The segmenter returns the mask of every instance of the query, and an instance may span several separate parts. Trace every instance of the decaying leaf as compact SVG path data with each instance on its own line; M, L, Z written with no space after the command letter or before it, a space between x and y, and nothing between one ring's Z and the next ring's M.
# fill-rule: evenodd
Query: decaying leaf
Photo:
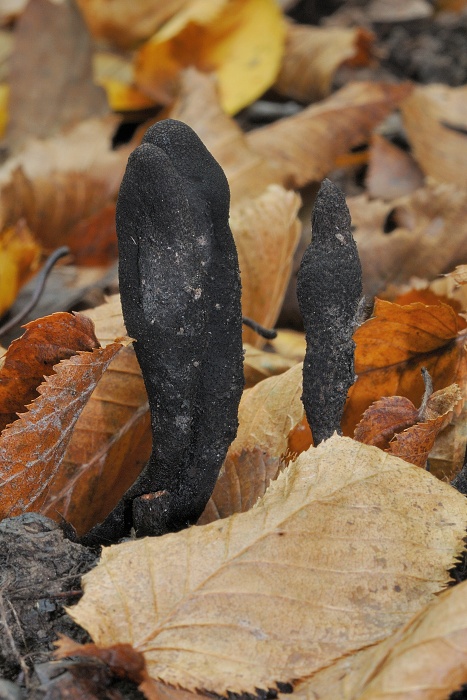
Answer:
M389 697L394 700L443 700L467 682L467 583L464 582L444 592L412 618L407 624L386 640L375 646L343 659L300 684L294 691L294 696L301 700L379 700L383 700ZM281 700L286 700L287 696L281 695Z
M405 128L416 159L425 174L441 182L463 185L467 180L467 139L465 133L467 126L467 87L463 86L455 88L444 85L437 84L417 87L409 98L401 107Z
M243 365L245 380L245 388L251 388L259 382L268 377L281 374L289 369L296 364L295 360L284 357L277 353L258 349L248 344L244 344L244 361Z
M242 314L269 328L273 328L279 314L292 269L293 257L300 235L300 223L297 217L300 201L298 195L279 186L270 185L263 194L253 200L245 200L231 209L230 222L237 249L242 283ZM243 331L243 341L257 346L265 343L260 336L248 328Z
M7 160L0 170L0 229L14 225L19 219L24 218L32 232L44 247L53 248L66 242L66 235L76 223L99 210L116 196L131 145L113 150L111 141L118 122L114 116L103 119L85 120L66 133L47 140L34 139L18 155Z
M340 65L347 63L354 65L368 65L371 58L371 49L375 35L363 28L320 27L288 23L287 28L285 51L279 74L273 88L281 94L304 103L310 103L327 97L331 91L332 82L335 72Z
M453 384L432 394L418 411L411 401L405 397L395 396L384 397L370 406L365 412L355 431L355 439L366 444L375 445L417 466L424 467L429 454L440 431L449 424L455 411L464 400L458 384Z
M423 185L424 179L423 173L411 154L406 152L377 133L372 135L368 167L365 182L367 190L371 198L378 198L387 201L409 194Z
M273 83L279 69L285 34L285 27L280 10L274 0L220 0L210 4L200 0L195 0L188 4L139 49L135 61L135 81L140 88L159 102L165 104L172 101L176 93L177 78L182 69L189 66L194 66L203 71L215 71L218 80L221 105L227 113L235 113L258 98Z
M374 295L390 284L400 285L409 281L412 276L431 278L450 271L458 264L463 263L467 257L467 194L465 189L451 184L441 184L429 181L425 187L418 189L409 195L390 202L372 201L365 195L347 199L355 230L354 234L362 264L365 295Z
M68 610L75 620L87 629L98 647L127 643L144 655L150 677L193 690L199 688L218 693L264 690L311 674L342 656L384 639L419 611L448 581L447 569L462 550L467 517L467 505L463 496L425 472L369 446L336 436L303 454L273 482L263 499L248 512L218 522L158 538L146 538L104 549L100 565L84 577L85 595L78 605Z
M0 370L0 432L10 423L18 419L17 413L24 411L27 404L38 396L37 389L45 377L53 374L55 365L80 351L91 351L99 346L99 342L95 335L92 322L83 315L61 312L33 321L26 325L24 334L18 339L12 342L5 356L3 365Z
M21 287L38 267L41 249L22 219L13 226L0 233L0 317L8 310L14 301Z
M91 352L82 352L62 361L56 366L54 375L45 378L45 382L38 387L39 396L28 408L28 412L23 414L9 427L3 431L0 437L0 461L1 465L0 484L1 502L0 517L10 517L32 510L39 510L44 502L48 485L57 472L79 415L94 388L113 357L123 346L118 342L103 348L98 348Z
M343 434L352 434L364 411L374 402L384 396L404 396L419 405L423 391L423 384L420 371L425 366L432 377L434 389L439 390L455 382L464 387L466 374L465 330L459 332L458 316L452 307L445 304L429 306L419 303L402 306L377 299L373 317L359 327L354 336L356 344L355 367L358 379L350 389L343 420Z
M304 333L288 329L278 329L276 338L269 342L276 352L285 357L293 359L297 362L302 362L306 351L306 341Z
M49 0L35 0L27 6L16 27L14 48L10 60L9 78L10 90L7 135L9 149L16 148L33 135L42 138L53 136L62 128L74 125L88 118L106 115L109 110L103 89L92 82L92 47L91 40L81 14L72 0L63 0L58 4Z
M304 411L300 398L302 389L302 365L298 364L281 375L264 380L251 389L244 392L239 407L239 425L236 438L231 444L214 489L213 493L199 522L206 523L216 519L228 517L234 513L249 510L259 498L263 496L271 480L275 478L282 465L282 459L287 449L287 437L290 431L302 418Z

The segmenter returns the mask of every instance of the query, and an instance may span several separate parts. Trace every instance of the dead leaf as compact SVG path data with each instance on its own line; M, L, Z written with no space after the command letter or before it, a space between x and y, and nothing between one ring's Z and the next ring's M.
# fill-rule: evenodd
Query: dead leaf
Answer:
M278 329L276 338L269 342L276 352L285 357L293 359L297 362L302 362L304 358L306 350L306 341L304 333L288 329Z
M294 690L294 696L299 700L335 700L383 700L389 696L394 700L443 700L467 682L467 583L463 582L442 593L431 603L414 616L407 624L386 640L375 646L340 660L332 666L300 684ZM286 695L280 695L281 700L286 700Z
M135 111L146 109L155 106L155 101L136 87L134 83L134 73L133 66L129 58L118 53L107 51L100 51L95 53L93 58L94 78L97 84L101 85L106 91L108 103L114 112Z
M363 271L364 293L373 296L390 284L400 285L409 281L412 276L431 278L449 271L467 258L467 194L465 189L448 184L440 184L430 181L427 185L406 196L386 204L379 200L369 200L367 194L347 199L355 230L354 237L357 243Z
M140 0L136 3L131 0L114 0L110 3L106 0L77 0L78 5L91 31L96 38L109 40L121 48L129 48L146 39L186 5L191 4L189 0Z
M244 392L239 407L239 425L236 438L230 446L212 495L199 521L203 524L219 518L225 518L236 512L242 512L250 509L265 492L271 480L276 478L279 470L283 465L282 458L287 448L287 435L303 416L304 410L300 399L302 388L301 383L302 365L298 364L282 374L262 381L254 387Z
M0 9L0 25L4 25L8 24L18 17L24 10L28 0L2 0L2 5Z
M11 307L20 289L23 285L38 268L41 249L23 220L20 220L13 226L0 233L0 268L1 272L0 283L0 317Z
M50 137L64 127L75 125L87 118L106 115L109 110L104 90L92 83L92 49L91 40L81 15L72 0L63 0L58 4L50 0L35 0L28 4L15 29L15 45L10 60L9 82L10 86L9 117L7 132L8 147L16 150L30 135L42 138Z
M424 175L411 155L378 134L372 135L368 167L365 182L368 194L372 198L379 198L385 200L392 200L408 194L422 186L424 181Z
M8 120L8 106L10 91L9 85L0 83L0 138L4 137Z
M310 675L338 658L388 637L448 583L447 569L462 550L467 517L466 498L425 472L369 446L336 436L304 454L274 481L263 499L248 512L202 527L193 527L178 533L121 544L104 549L100 565L84 576L84 598L67 612L90 633L98 647L127 643L144 655L150 677L189 689L203 688L214 693L253 692Z
M412 94L401 106L405 129L415 157L424 173L439 181L464 186L467 179L467 139L465 133L467 126L467 87L463 86L455 88L439 84L416 87Z
M444 304L428 306L418 303L402 306L377 299L373 317L359 327L354 336L356 344L355 367L358 377L356 383L350 389L342 423L344 434L352 434L364 411L374 402L384 396L404 396L419 405L423 392L421 367L426 367L432 378L435 391L455 382L464 387L466 374L465 330L459 333L458 316L452 307Z
M285 27L280 10L275 0L223 0L209 4L202 0L195 0L187 4L146 43L139 50L135 58L135 81L139 88L162 104L169 104L175 96L177 78L183 67L194 66L205 72L215 72L218 80L220 101L223 108L228 114L234 114L258 98L272 85L279 69L285 35Z
M283 373L296 364L295 360L284 357L275 352L261 350L248 344L244 344L244 363L245 389L252 387L267 377L278 375Z
M99 346L92 322L83 315L61 312L28 323L22 336L12 342L6 354L0 373L0 432L10 423L18 419L17 413L24 411L27 404L38 396L37 388L43 381L44 377L53 374L55 365L80 351L91 351Z
M326 98L330 93L334 75L339 66L345 63L353 65L364 66L370 64L372 44L375 38L371 32L361 27L348 28L332 27L319 27L287 23L285 51L279 74L273 88L280 94L304 103L314 102Z
M279 314L292 270L294 252L300 237L300 223L297 217L300 204L299 196L276 185L270 185L264 193L255 199L245 200L232 208L230 222L238 253L242 284L242 313L267 328L273 328ZM243 333L244 342L255 346L264 345L264 340L250 329L246 328Z
M425 407L417 410L412 402L404 397L396 396L384 397L370 406L365 412L355 430L354 439L364 443L374 445L419 467L424 467L439 432L449 424L456 409L460 409L460 405L464 401L458 384L453 384L430 395Z
M77 421L59 471L50 485L41 512L56 520L58 513L72 524L81 536L106 516L137 477L151 454L152 437L147 395L133 346L122 348L111 362L90 397ZM126 335L122 315L119 295L115 295L106 303L85 313L94 324L96 334L102 346L107 346L114 338Z
M244 134L236 123L224 113L220 107L212 79L191 69L182 74L179 95L168 116L183 121L193 128L224 169L230 184L233 202L262 193L269 183L280 184L287 189L300 187L313 180L319 181L334 168L336 158L354 146L367 141L373 128L389 114L412 90L410 84L388 85L381 83L356 83L346 86L318 104L306 108L298 115L282 119L274 124Z
M53 248L64 244L68 233L78 222L99 210L116 196L126 164L131 145L113 151L111 141L118 122L117 118L109 117L102 120L97 119L85 120L67 133L48 140L32 140L18 156L8 159L0 169L0 229L14 225L19 219L24 217L33 233L44 247Z
M459 265L451 272L445 276L452 278L457 284L462 285L467 284L467 265Z
M0 435L0 462L2 466L0 488L2 496L0 518L11 517L32 510L39 510L44 502L49 484L57 472L79 415L99 379L116 353L122 348L119 341L105 348L99 348L90 353L82 352L60 362L55 368L55 374L45 378L45 382L38 387L39 396L18 419Z

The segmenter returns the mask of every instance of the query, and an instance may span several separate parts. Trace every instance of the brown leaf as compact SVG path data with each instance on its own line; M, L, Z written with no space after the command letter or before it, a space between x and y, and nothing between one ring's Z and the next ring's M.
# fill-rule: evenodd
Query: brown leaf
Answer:
M418 418L418 411L414 405L409 399L399 396L388 396L380 399L367 408L355 429L354 439L365 444L372 445L384 450L388 448L390 442L396 433L400 432L415 424Z
M436 84L417 87L412 94L401 106L405 128L416 159L425 174L439 181L464 186L467 179L467 140L464 132L467 127L467 86L462 86L457 88Z
M379 200L370 201L366 195L348 199L348 204L355 229L354 236L357 243L362 264L365 295L374 295L391 283L398 285L408 282L412 276L431 278L449 271L467 258L467 193L465 189L457 188L453 185L430 183L405 197L386 203Z
M147 394L133 347L129 346L122 349L111 362L89 399L77 421L59 471L49 487L42 510L44 514L56 519L58 513L74 525L79 535L85 534L96 522L102 521L137 477L150 455L152 440ZM107 346L113 338L124 336L126 332L123 322L119 295L115 295L106 303L85 313L94 323L96 335L103 346Z
M245 389L252 387L264 379L271 376L281 374L295 365L297 361L282 356L275 352L263 351L248 344L244 344L244 363Z
M9 147L16 149L31 135L41 138L52 136L62 128L74 125L85 119L107 114L109 110L104 90L92 83L92 44L82 17L72 0L63 0L58 4L49 0L35 0L28 4L15 29L15 46L11 57L9 78L10 90L7 138Z
M467 518L467 504L464 497L429 474L378 449L336 436L303 454L273 482L262 500L251 510L221 521L156 538L146 538L104 549L100 565L84 577L85 597L67 612L86 629L100 648L125 643L144 655L150 677L192 690L199 688L218 693L254 692L310 675L339 658L384 639L406 622L448 582L447 569L462 550Z
M0 286L0 318L12 305L21 287L37 269L40 257L40 247L22 219L13 226L0 233L0 267L1 271Z
M394 700L443 700L467 682L467 583L463 582L444 592L412 618L409 623L380 644L345 658L300 684L293 692L297 700L335 700L383 700L389 696ZM286 695L280 695L281 700L286 700Z
M285 50L280 71L275 83L274 88L278 93L304 103L314 102L327 97L331 91L334 75L339 66L345 63L362 66L369 64L374 35L364 28L317 27L288 23Z
M113 357L123 347L119 342L104 348L99 348L90 353L82 352L56 365L55 374L45 379L38 389L40 395L28 408L28 412L23 414L8 428L3 431L0 437L0 462L2 466L0 486L2 496L0 517L10 517L32 510L39 510L44 502L49 484L57 472L79 415L95 386Z
M297 217L301 199L296 194L276 185L271 185L257 198L244 201L232 208L230 222L238 253L242 284L242 313L267 328L273 328L279 314L292 270L294 252L300 237L300 223ZM256 346L264 344L264 340L250 329L246 328L243 333L243 341Z
M379 198L385 200L391 200L409 194L423 185L424 175L411 155L378 134L372 135L368 167L365 182L368 193L371 198Z
M236 512L248 511L259 498L263 496L271 480L275 479L282 464L282 457L287 449L287 437L289 432L302 418L304 411L300 398L302 389L301 383L302 365L298 364L282 374L265 380L243 393L239 408L239 426L236 438L230 446L212 495L199 522L204 524L213 520L229 516Z
M10 423L17 420L17 413L25 410L26 405L38 396L38 387L46 376L53 374L55 365L80 351L90 351L99 346L99 342L95 335L93 323L85 315L61 312L30 322L24 326L26 330L20 338L12 342L5 356L3 366L0 370L0 432Z
M373 317L358 328L354 336L356 344L355 366L358 379L350 389L342 423L344 434L352 434L364 411L374 402L385 396L404 396L419 405L424 390L420 369L426 366L432 378L435 391L455 382L464 387L466 374L465 331L459 332L458 316L452 307L444 304L428 306L418 303L402 306L377 299Z
M9 159L0 169L0 229L13 225L21 218L25 218L30 228L45 248L52 248L65 243L70 229L83 219L98 211L117 195L131 145L113 151L111 140L118 121L114 116L103 119L85 120L66 133L47 140L32 140L19 155Z

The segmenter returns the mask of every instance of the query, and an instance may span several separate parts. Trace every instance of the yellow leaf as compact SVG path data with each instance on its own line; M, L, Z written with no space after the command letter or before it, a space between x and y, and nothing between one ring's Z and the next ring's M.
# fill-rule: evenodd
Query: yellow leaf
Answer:
M262 500L251 510L214 523L155 538L146 538L104 549L100 565L84 576L84 598L67 612L90 633L98 647L129 644L145 657L148 673L154 679L192 690L201 689L221 694L266 689L310 675L343 656L387 638L431 600L449 581L448 569L462 550L467 518L467 501L455 489L417 468L376 448L336 436L303 454L273 482Z
M37 268L40 255L40 248L24 222L20 221L16 226L7 229L0 236L0 317L8 310L14 301L20 288Z
M6 84L0 84L0 139L4 136L8 119L8 110L9 90L9 86Z
M195 0L179 12L140 49L135 58L135 78L138 86L154 98L164 103L170 102L175 94L177 76L184 67L195 66L205 72L215 71L218 81L222 107L228 114L234 114L255 100L272 85L278 72L282 55L285 36L285 25L279 8L275 0L215 0Z

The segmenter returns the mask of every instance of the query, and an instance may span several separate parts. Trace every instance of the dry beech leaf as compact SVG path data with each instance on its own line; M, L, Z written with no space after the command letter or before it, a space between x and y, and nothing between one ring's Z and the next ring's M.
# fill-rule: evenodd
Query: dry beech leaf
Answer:
M370 148L368 168L365 180L366 187L371 198L379 198L383 200L391 200L409 194L423 185L424 181L423 173L412 156L378 134L373 134Z
M0 460L1 466L0 482L1 502L0 517L12 517L31 510L39 511L45 499L47 488L57 472L79 415L94 388L113 357L123 346L118 342L103 348L98 348L91 352L82 352L60 362L55 368L55 374L46 378L38 389L39 396L11 426L3 431L0 437Z
M202 71L215 72L218 80L220 101L224 110L232 115L262 95L273 83L279 69L283 51L285 28L281 11L274 0L219 0L207 4L205 0L192 0L139 49L135 58L135 81L139 88L162 104L171 103L176 93L178 76L182 69L189 66L195 66Z
M62 128L74 125L85 119L108 114L109 110L104 90L93 83L92 74L92 42L79 10L71 0L65 0L57 4L48 0L35 0L28 4L15 29L15 44L10 59L9 79L10 91L7 136L9 148L17 149L30 135L45 138L51 136Z
M58 512L75 527L79 535L85 534L96 522L102 521L137 477L150 455L152 442L147 395L139 366L132 346L123 348L113 359L97 385L78 419L59 471L50 486L42 509L43 513L54 519ZM96 334L102 346L107 346L114 338L126 335L122 315L119 295L114 295L108 302L85 313L93 321Z
M135 4L134 0L114 0L110 2L106 0L77 0L78 5L91 31L96 38L106 39L123 48L128 48L149 37L161 26L184 7L190 4L190 0L139 0Z
M245 389L252 387L264 379L273 376L283 373L295 365L296 361L292 359L284 357L277 353L258 349L248 344L244 344L244 363Z
M467 284L467 265L459 265L452 271L445 276L452 278L457 284L462 285Z
M283 119L272 125L243 134L239 126L221 110L212 78L189 70L182 75L179 97L170 111L170 117L184 121L193 128L224 169L230 184L233 201L260 194L268 184L277 183L289 189L300 187L313 180L321 180L334 166L337 157L347 152L350 148L367 140L373 128L387 116L413 89L409 84L393 85L378 83L356 83L346 86L318 104L304 109L299 115Z
M453 87L439 84L417 87L409 98L401 106L405 129L415 157L423 172L437 180L464 186L467 179L467 140L465 134L467 126L467 86Z
M432 377L434 390L441 389L456 381L462 388L465 384L467 373L465 346L466 330L459 332L459 317L451 306L444 304L429 306L417 303L404 306L377 299L373 317L359 327L354 336L356 344L355 367L358 377L356 383L350 389L342 423L344 434L351 435L364 412L373 402L384 396L404 396L418 406L423 393L421 367L426 367Z
M340 660L335 664L301 683L294 690L294 696L299 700L375 700L384 700L390 696L392 700L444 700L467 681L467 582L463 582L443 592L431 603L414 616L407 624L386 640L354 655ZM280 700L286 700L287 695L279 695Z
M467 519L467 504L463 496L427 473L375 448L336 436L303 454L273 482L262 500L252 510L215 523L156 538L146 538L104 549L100 565L84 576L84 598L68 611L91 635L98 647L128 644L144 655L150 677L191 690L201 688L215 693L254 692L310 675L344 655L384 639L418 612L450 580L447 570L461 552Z
M298 188L311 181L319 181L332 169L338 156L347 153L351 148L368 140L373 128L397 107L411 92L413 88L410 84L390 84L371 82L355 82L349 84L318 104L306 108L298 114L250 132L245 136L251 149L264 157L278 162L282 172L282 185Z
M370 406L365 412L355 431L354 439L364 443L374 445L419 467L424 467L439 432L448 425L453 416L453 412L458 409L463 401L462 392L457 384L453 384L432 394L428 399L426 406L421 413L407 398L398 396L384 397Z
M44 377L53 374L55 365L62 360L69 358L79 351L90 351L100 346L95 334L92 322L82 314L70 314L63 311L32 321L24 326L25 332L20 338L12 342L6 354L0 373L0 432L10 423L18 419L17 413L24 411L27 404L38 396L37 388L43 381Z
M0 317L8 310L13 303L21 287L36 270L39 263L41 249L22 219L13 226L0 233L0 268L1 272L0 283Z
M230 446L212 495L198 523L205 523L250 509L265 492L271 480L275 478L282 464L282 458L287 449L287 437L290 431L302 418L304 411L300 397L302 390L302 364L297 364L281 375L266 379L244 393L239 406L239 425L236 438Z
M94 53L93 62L94 78L97 84L101 85L106 91L108 103L114 112L135 111L154 107L155 101L136 87L134 83L134 72L132 63L128 55L109 51L99 51Z
M354 237L357 243L363 271L364 293L372 296L390 284L400 285L409 281L412 276L431 278L449 271L467 258L467 190L452 185L428 182L426 186L415 191L411 194L387 203L377 200L370 201L367 194L347 199L355 230Z
M276 338L269 342L276 352L285 357L293 359L297 362L302 362L304 358L306 350L306 341L304 333L288 329L278 329Z
M31 140L20 154L7 160L0 170L0 230L17 222L20 218L24 217L33 233L45 247L52 248L65 243L67 234L75 224L103 207L116 196L126 164L131 145L113 151L111 140L118 123L116 116L103 119L85 120L66 133L47 140Z
M287 28L285 51L279 74L273 88L281 94L301 102L308 103L323 99L329 95L336 70L344 63L361 66L370 64L371 52L374 35L364 28L318 27L288 23Z
M300 205L299 196L276 185L270 185L263 194L254 199L246 200L232 208L230 222L238 253L242 284L242 314L269 328L273 328L280 311L292 270L294 252L299 241L301 225L297 216ZM247 327L243 332L243 341L255 346L264 345L264 339Z

